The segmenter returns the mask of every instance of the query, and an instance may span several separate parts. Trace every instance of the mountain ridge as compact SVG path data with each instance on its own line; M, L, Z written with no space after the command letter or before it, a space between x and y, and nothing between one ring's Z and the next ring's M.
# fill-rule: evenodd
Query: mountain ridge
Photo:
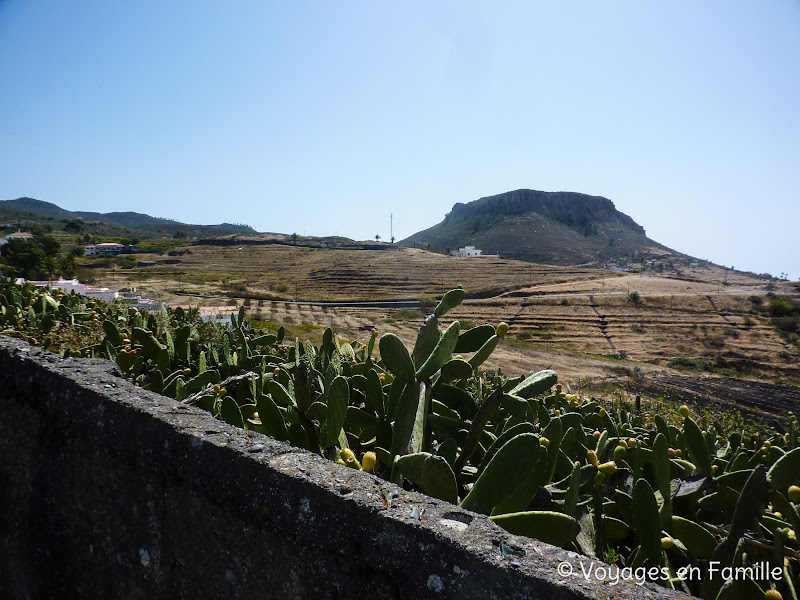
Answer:
M145 213L130 211L117 211L105 213L85 211L70 211L50 202L28 197L0 201L0 218L11 219L24 219L35 220L36 215L86 221L96 221L128 229L161 233L180 231L197 234L222 235L242 233L253 234L257 233L251 226L226 223L208 225L190 224L171 219L151 216Z
M519 189L465 203L456 203L440 224L414 234L398 243L405 246L428 246L440 250L451 250L468 245L476 246L486 253L499 253L504 257L549 264L566 265L588 264L613 261L618 257L662 257L678 253L647 237L645 229L629 216L617 210L613 202L607 198L574 192L548 192L525 189Z

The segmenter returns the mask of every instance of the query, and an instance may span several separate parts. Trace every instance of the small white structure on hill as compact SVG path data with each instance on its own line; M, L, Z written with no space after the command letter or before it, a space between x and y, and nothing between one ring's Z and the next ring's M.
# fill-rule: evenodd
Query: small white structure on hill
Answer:
M481 256L483 250L477 249L473 246L466 246L457 250L451 251L451 255L455 256L466 257L477 256Z

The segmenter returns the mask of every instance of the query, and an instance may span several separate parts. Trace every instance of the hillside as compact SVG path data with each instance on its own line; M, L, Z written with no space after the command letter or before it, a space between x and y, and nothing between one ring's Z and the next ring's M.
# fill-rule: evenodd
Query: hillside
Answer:
M594 264L611 259L641 260L646 259L664 259L678 254L646 237L645 230L630 217L616 210L613 202L603 197L570 192L548 192L529 190L516 190L466 203L456 203L441 223L401 241L402 245L446 250L471 245L483 250L484 254L499 254L504 257L541 263L561 265Z
M138 233L149 233L163 235L173 235L180 232L190 237L225 235L244 233L250 234L256 233L254 229L246 225L224 223L216 225L195 225L135 212L112 212L106 213L75 211L69 211L52 203L32 198L25 197L12 200L0 201L0 223L18 223L25 226L52 224L56 220L75 220L85 226L96 225L101 229L100 233L108 235L121 234L121 231L109 231L109 225L112 229L132 230Z

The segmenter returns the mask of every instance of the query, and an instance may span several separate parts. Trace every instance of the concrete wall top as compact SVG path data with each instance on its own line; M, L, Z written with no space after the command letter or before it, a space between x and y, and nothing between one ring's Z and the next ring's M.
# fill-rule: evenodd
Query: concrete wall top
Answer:
M0 502L0 598L304 598L415 599L426 598L493 599L668 599L688 597L654 585L616 580L614 571L598 561L503 531L487 518L401 488L259 434L230 427L205 412L139 388L121 378L110 361L65 359L0 335Z

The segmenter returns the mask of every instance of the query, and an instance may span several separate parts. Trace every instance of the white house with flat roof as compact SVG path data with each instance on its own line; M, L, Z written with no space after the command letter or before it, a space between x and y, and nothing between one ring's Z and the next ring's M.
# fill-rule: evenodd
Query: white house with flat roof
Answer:
M466 257L477 256L481 256L483 250L477 249L473 246L466 246L455 251L451 251L451 255L455 256Z

